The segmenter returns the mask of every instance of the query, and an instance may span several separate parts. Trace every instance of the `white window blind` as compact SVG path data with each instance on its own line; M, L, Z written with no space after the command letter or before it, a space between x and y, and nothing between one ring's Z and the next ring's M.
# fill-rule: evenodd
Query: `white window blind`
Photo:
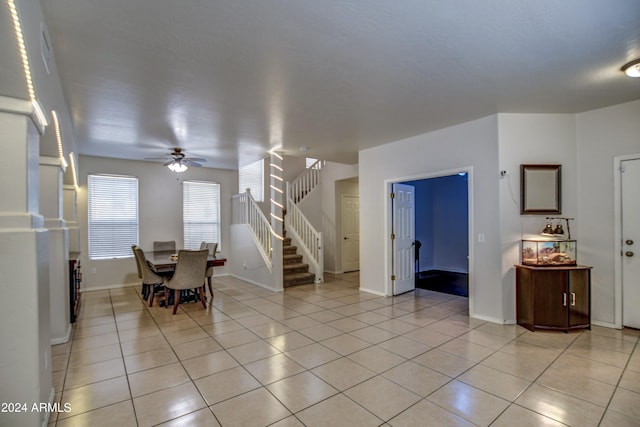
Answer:
M201 242L218 243L218 248L220 248L220 187L219 183L195 181L183 181L183 211L184 245L184 249L199 249Z
M129 176L103 175L88 175L88 242L90 259L101 259L124 258L133 256L131 246L138 243L138 178Z
M239 193L244 193L248 187L249 188L254 199L255 200L260 202L264 201L263 193L264 183L264 158L258 161L247 165L239 169Z

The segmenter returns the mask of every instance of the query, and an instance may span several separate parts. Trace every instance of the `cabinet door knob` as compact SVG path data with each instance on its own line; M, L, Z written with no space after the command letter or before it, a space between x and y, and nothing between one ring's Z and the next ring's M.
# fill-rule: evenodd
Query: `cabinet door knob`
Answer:
M563 291L563 306L567 306L567 293L564 293Z
M575 293L571 293L571 305L574 306L576 305L576 295Z
M634 254L632 251L629 251L625 252L625 254L627 257L631 257L635 255Z
M634 243L634 241L630 239L628 239L624 242L628 245L633 245Z

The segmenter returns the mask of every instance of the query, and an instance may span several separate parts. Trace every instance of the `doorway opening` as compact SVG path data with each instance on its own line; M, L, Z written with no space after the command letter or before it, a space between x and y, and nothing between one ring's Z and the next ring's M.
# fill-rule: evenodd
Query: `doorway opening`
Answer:
M405 193L412 192L414 201L412 208L413 214L398 212L397 204L398 195L389 197L389 220L390 236L389 245L391 280L388 287L388 294L393 295L419 288L468 297L472 297L472 240L472 167L459 170L448 170L425 175L396 179L388 183L390 194L399 184ZM410 260L400 252L403 240L408 238L404 230L413 231L412 249L413 253ZM411 280L412 284L408 286L407 262L410 261ZM408 221L412 221L411 228L401 223ZM403 280L399 287L397 283L398 279ZM399 236L398 228L403 229ZM403 195L402 200L406 200L407 196Z
M456 174L403 182L415 188L415 256L416 260L415 273L415 287L461 296L468 297L468 242L469 238L468 225L468 175L465 171Z

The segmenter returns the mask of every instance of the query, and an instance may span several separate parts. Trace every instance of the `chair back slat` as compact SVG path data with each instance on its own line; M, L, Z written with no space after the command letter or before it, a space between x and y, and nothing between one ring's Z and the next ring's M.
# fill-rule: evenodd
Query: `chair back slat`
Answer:
M176 250L176 245L175 241L154 241L153 244L153 248L154 252L164 251L168 251L175 252Z

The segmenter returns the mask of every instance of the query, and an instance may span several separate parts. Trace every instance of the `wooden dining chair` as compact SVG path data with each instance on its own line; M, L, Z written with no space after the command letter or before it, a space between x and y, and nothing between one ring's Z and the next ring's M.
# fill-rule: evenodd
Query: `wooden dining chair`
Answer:
M200 246L200 249L207 249L210 256L215 256L217 249L218 243L208 243L203 241ZM206 278L210 295L213 300L212 281L214 267L208 267L206 273Z
M176 250L176 245L175 241L154 241L153 244L153 248L154 252L161 252L159 251L166 252L175 252Z
M177 309L180 302L180 290L186 290L197 289L203 306L206 308L206 303L203 293L204 283L207 267L208 250L179 250L174 274L170 279L165 282L165 301L169 301L169 290L174 290L174 303L173 314L176 314Z
M144 251L138 247L132 248L136 256L142 277L143 289L143 298L149 300L149 307L153 306L153 302L155 293L162 291L165 278L154 273L147 263ZM166 299L165 304L166 306Z

